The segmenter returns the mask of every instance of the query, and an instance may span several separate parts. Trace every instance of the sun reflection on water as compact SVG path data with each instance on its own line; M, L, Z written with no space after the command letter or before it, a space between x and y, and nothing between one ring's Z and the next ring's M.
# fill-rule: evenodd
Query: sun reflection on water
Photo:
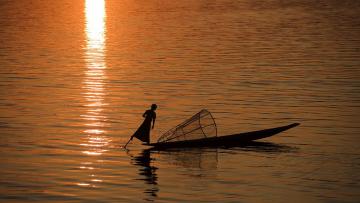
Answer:
M86 107L86 112L81 117L87 122L85 123L86 129L82 132L86 135L83 142L80 145L84 147L83 154L93 157L101 155L107 151L107 147L111 141L106 135L106 131L105 129L107 117L104 115L103 108L107 105L104 98L105 92L105 81L107 77L105 71L106 67L105 58L105 37L106 29L105 22L106 18L105 7L105 0L85 0L85 7L86 27L85 25L86 41L85 58L87 67L83 84L84 91L83 95L86 102L84 106ZM94 178L95 174L92 172L90 182L77 183L78 186L95 187L94 183L103 182L99 177ZM92 161L81 163L80 169L85 170L93 171L95 168Z

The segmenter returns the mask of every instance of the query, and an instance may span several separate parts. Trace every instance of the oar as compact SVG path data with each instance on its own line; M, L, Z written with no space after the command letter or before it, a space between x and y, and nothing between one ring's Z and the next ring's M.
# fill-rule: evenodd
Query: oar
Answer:
M130 142L133 138L133 137L132 135L126 144L125 144L123 148L126 149L126 147Z

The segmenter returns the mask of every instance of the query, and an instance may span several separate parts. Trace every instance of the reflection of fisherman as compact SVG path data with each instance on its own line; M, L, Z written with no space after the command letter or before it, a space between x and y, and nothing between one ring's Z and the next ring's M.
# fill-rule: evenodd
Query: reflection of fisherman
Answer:
M150 188L145 190L145 192L153 197L157 197L157 193L159 190L157 186L157 176L156 171L158 168L154 166L151 166L151 151L149 150L145 150L140 154L141 155L136 157L132 160L135 160L135 165L143 166L139 169L139 175L144 176L145 176L145 178L140 180L144 180L146 184L147 184L153 187ZM154 201L152 200L147 198L144 199L148 201Z
M155 110L157 109L157 105L156 104L152 104L151 107L151 109L145 111L143 115L144 118L145 116L145 119L141 125L133 135L132 137L135 137L144 142L149 143L150 141L150 130L154 128L156 117L156 115ZM151 121L153 123L151 128Z

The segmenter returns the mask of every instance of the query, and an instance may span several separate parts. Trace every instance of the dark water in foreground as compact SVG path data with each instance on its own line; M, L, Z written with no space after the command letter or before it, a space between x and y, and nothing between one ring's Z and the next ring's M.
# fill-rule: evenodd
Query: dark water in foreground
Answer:
M317 0L289 1L272 0L167 1L156 0L140 1L90 0L86 1L2 0L0 4L0 165L0 202L142 202L146 201L167 202L306 202L360 202L360 151L359 147L360 73L360 23L359 19L360 5L358 1ZM162 133L203 108L210 110L216 119L220 135L256 130L299 122L301 126L252 146L214 149L187 149L163 152L148 151L136 141L131 144L129 153L120 149L141 122L143 112L152 102L159 105L156 129L152 132L154 141Z

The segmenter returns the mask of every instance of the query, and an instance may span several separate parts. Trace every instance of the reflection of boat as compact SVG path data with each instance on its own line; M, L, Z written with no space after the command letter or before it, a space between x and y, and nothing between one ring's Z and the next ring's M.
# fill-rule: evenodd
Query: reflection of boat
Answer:
M298 149L295 147L282 144L277 144L269 142L265 142L251 141L252 142L240 143L235 143L227 145L223 147L213 146L215 147L193 147L185 148L187 147L177 148L152 148L144 150L143 155L145 151L151 153L151 156L157 156L157 160L163 160L167 162L172 165L178 166L189 169L204 169L203 173L200 174L203 176L211 175L210 172L215 170L218 168L218 164L219 154L227 154L238 153L239 151L248 152L252 152L269 154L288 153L295 153Z
M208 171L213 170L217 168L218 160L218 148L170 148L159 150L154 149L156 148L150 148L149 151L151 151L152 155L156 155L167 162L172 165L179 166L190 169L205 169Z
M299 125L299 123L294 123L289 125L273 128L263 130L248 132L216 137L218 136L200 138L198 139L179 140L173 141L160 141L156 143L152 143L148 144L148 145L158 149L169 148L195 147L208 147L227 146L238 145L247 143L256 140L272 136L279 133Z

